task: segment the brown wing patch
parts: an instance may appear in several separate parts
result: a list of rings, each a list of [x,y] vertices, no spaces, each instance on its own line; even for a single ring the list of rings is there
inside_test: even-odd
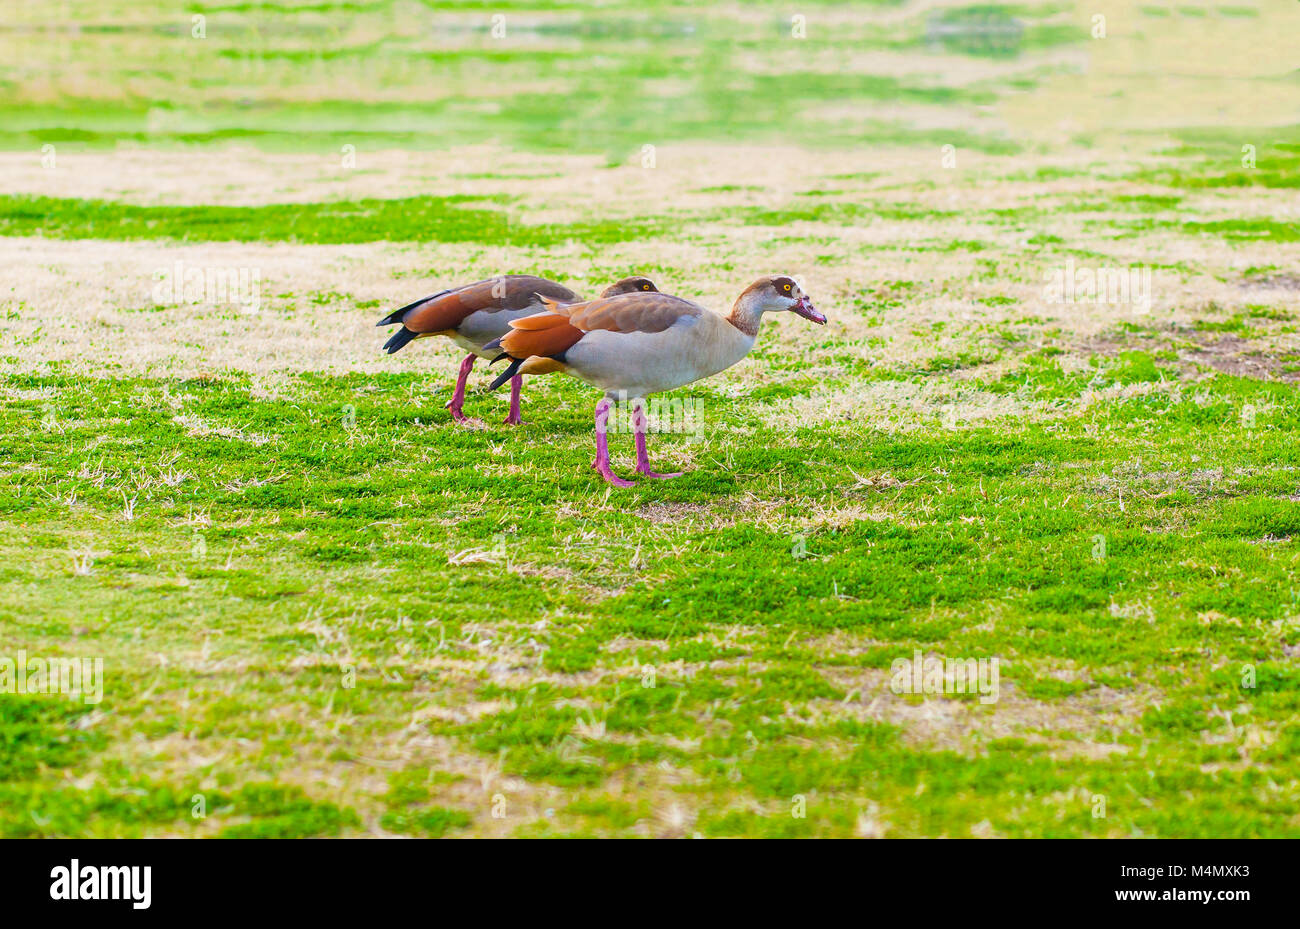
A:
[[[631,293],[599,299],[567,308],[573,326],[588,331],[601,329],[625,333],[639,332],[652,333],[662,332],[683,318],[700,316],[703,310],[695,304],[680,298],[660,293]]]
[[[579,302],[582,298],[570,289],[553,281],[538,277],[517,275],[505,277],[504,282],[504,295],[490,309],[518,310],[526,308],[540,297],[565,304]]]
[[[412,332],[425,333],[453,330],[474,310],[466,306],[458,290],[432,298],[407,312],[402,319],[403,325]]]
[[[543,300],[544,311],[511,321],[512,328],[518,330],[539,330],[548,328],[555,325],[554,318],[560,317],[567,321],[574,306],[578,306],[582,304],[564,305],[548,300]]]
[[[538,295],[562,302],[575,302],[578,298],[573,291],[555,282],[533,276],[513,275],[476,282],[433,298],[409,311],[402,320],[406,328],[418,333],[454,330],[472,313],[480,311],[522,310],[537,301]]]
[[[511,321],[512,330],[501,339],[501,346],[511,357],[524,358],[536,355],[553,356],[566,352],[589,331],[604,330],[624,333],[641,332],[652,333],[664,331],[683,317],[698,316],[704,312],[700,307],[682,299],[658,293],[631,293],[609,298],[599,298],[590,302],[562,305],[550,300],[545,301],[547,311]]]
[[[582,338],[583,331],[574,327],[565,313],[541,313],[511,322],[512,330],[501,339],[501,347],[510,356],[516,358],[528,358],[532,356],[547,356],[558,355],[568,350]]]

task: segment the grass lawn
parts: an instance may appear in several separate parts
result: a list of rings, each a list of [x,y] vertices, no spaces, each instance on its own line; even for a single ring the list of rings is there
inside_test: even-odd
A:
[[[203,55],[177,58],[190,18],[111,2],[87,49],[74,49],[57,94],[15,64],[0,75],[15,90],[0,142],[0,655],[103,659],[103,699],[0,693],[0,836],[1300,836],[1300,393],[1300,241],[1296,216],[1300,131],[1266,119],[1238,128],[1192,112],[1181,125],[1059,135],[1016,121],[1026,95],[1047,109],[1080,82],[1114,80],[1104,51],[1080,78],[1087,18],[1055,5],[1003,8],[1027,26],[1015,52],[926,43],[926,12],[906,4],[808,4],[814,58],[770,45],[790,32],[784,6],[753,15],[616,4],[595,18],[562,4],[519,4],[514,45],[490,46],[483,15],[425,4],[448,27],[442,52],[386,3],[359,3],[342,19],[311,7],[298,19],[251,4],[209,14]],[[689,429],[650,434],[651,462],[687,476],[613,490],[591,471],[593,389],[559,375],[525,381],[524,427],[503,426],[508,400],[476,369],[464,411],[485,425],[458,428],[445,409],[461,354],[447,340],[424,340],[389,358],[376,319],[425,292],[503,272],[542,273],[589,292],[632,272],[720,312],[759,273],[794,273],[831,324],[769,318],[749,359],[665,397],[698,415]],[[917,656],[998,661],[997,696],[898,693],[892,666]],[[253,271],[258,301],[156,299],[158,280],[181,268]],[[1145,271],[1150,301],[1055,300],[1047,291],[1064,269]],[[659,51],[685,72],[596,53],[631,29],[643,58]],[[1266,24],[1240,12],[1225,21],[1224,46]],[[613,434],[614,470],[631,473],[632,436]],[[261,72],[236,55],[254,27],[262,40]],[[147,65],[134,76],[111,71],[134,48]],[[371,65],[395,70],[372,87],[357,83]]]

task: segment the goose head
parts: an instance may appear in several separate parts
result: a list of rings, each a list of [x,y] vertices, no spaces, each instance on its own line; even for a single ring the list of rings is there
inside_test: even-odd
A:
[[[815,309],[810,298],[799,283],[791,277],[782,275],[770,275],[758,279],[745,290],[737,304],[744,302],[752,311],[758,314],[777,311],[790,311],[817,324],[823,325],[827,323],[827,318]]]
[[[607,287],[599,296],[606,298],[628,293],[641,292],[658,292],[658,288],[648,278],[635,276],[625,278]]]

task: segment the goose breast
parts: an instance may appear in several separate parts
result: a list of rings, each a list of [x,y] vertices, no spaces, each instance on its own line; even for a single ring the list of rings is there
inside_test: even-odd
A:
[[[665,329],[656,332],[597,329],[587,332],[565,355],[564,362],[572,373],[591,384],[607,391],[624,391],[632,398],[680,387],[729,367],[744,356],[753,342],[721,318],[707,310],[697,314],[683,314]]]

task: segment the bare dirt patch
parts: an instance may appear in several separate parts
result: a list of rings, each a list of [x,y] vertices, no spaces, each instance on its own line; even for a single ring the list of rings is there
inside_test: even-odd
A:
[[[1252,341],[1230,334],[1221,336],[1206,338],[1198,348],[1180,353],[1180,360],[1207,366],[1217,371],[1234,376],[1263,380],[1273,380],[1291,383],[1300,382],[1300,371],[1285,371],[1286,360],[1262,350]]]
[[[1275,274],[1250,278],[1243,282],[1241,286],[1249,290],[1269,290],[1300,291],[1300,274],[1286,272]]]
[[[933,696],[922,699],[892,694],[888,669],[823,669],[824,676],[850,691],[850,700],[820,706],[830,714],[889,723],[902,727],[905,740],[920,747],[971,752],[993,739],[1027,738],[1066,752],[1084,747],[1103,753],[1126,749],[1112,744],[1118,733],[1130,731],[1155,692],[1148,689],[1122,692],[1103,687],[1058,700],[1044,701],[1026,697],[1017,690],[1013,681],[1003,680],[998,701],[985,705],[976,700]],[[1067,733],[1080,737],[1079,742],[1054,739],[1053,733]]]

